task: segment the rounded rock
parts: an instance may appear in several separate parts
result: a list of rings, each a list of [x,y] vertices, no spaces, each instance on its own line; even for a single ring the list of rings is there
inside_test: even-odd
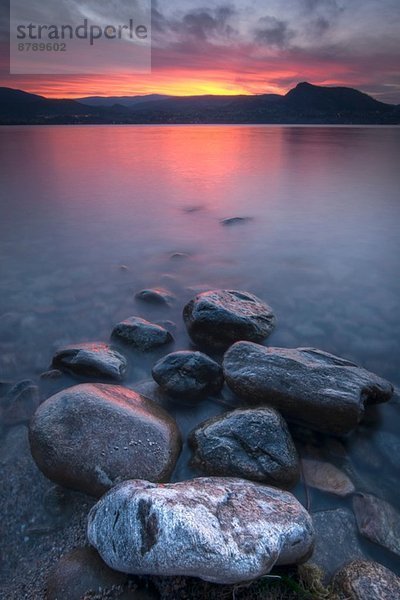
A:
[[[276,565],[296,564],[307,560],[312,553],[314,538],[311,517],[293,495],[284,491],[240,479],[210,477],[159,486],[145,481],[129,481],[115,487],[94,506],[89,514],[88,539],[110,567],[126,573],[168,576],[190,576],[217,583],[234,584],[264,576]]]
[[[261,342],[267,338],[274,328],[276,320],[271,308],[255,296],[247,292],[228,290],[217,290],[200,293],[185,306],[183,316],[188,332],[193,342],[201,347],[211,347],[222,351],[237,341],[244,340],[256,342]]]
[[[145,351],[149,351],[172,342],[173,338],[170,332],[160,325],[155,324],[138,317],[131,317],[117,324],[114,328],[111,337],[116,338],[122,342],[133,346],[139,350]]]
[[[400,579],[391,571],[379,563],[367,560],[354,560],[342,567],[335,575],[332,582],[332,586],[334,591],[349,600],[394,600],[400,597]]]
[[[57,369],[71,373],[74,375],[119,380],[123,378],[127,368],[127,361],[120,353],[110,348],[107,344],[100,342],[90,342],[80,344],[67,346],[59,349],[53,357],[52,366]]]
[[[29,435],[32,455],[41,471],[55,483],[96,496],[101,495],[117,483],[128,479],[143,478],[158,482],[168,480],[176,463],[181,447],[181,436],[175,421],[161,408],[132,390],[119,386],[100,384],[82,384],[59,392],[40,405],[30,423]]]
[[[239,409],[223,415],[207,420],[194,430],[190,436],[189,442],[194,452],[193,465],[209,475],[240,477],[273,485],[286,488],[295,485],[299,477],[299,459],[296,449],[285,422],[279,413],[270,407],[255,409]]]
[[[181,351],[169,354],[158,361],[154,366],[152,370],[152,374],[154,379],[164,391],[172,397],[178,399],[185,401],[195,400],[218,393],[222,388],[224,381],[222,367],[208,356],[200,352],[184,351]]]

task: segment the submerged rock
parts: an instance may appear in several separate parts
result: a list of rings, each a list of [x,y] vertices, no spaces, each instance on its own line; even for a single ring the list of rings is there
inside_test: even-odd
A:
[[[127,575],[111,570],[101,559],[97,552],[93,549],[88,547],[78,548],[63,556],[51,571],[48,577],[47,584],[47,600],[81,600],[88,592],[98,593],[114,587],[123,585],[127,580]]]
[[[302,458],[302,470],[306,484],[317,489],[340,496],[346,496],[354,493],[355,488],[349,477],[342,471],[330,463],[317,460]]]
[[[267,338],[274,328],[276,320],[271,308],[255,296],[247,292],[224,290],[218,290],[204,292],[199,294],[184,307],[183,316],[189,334],[194,343],[200,346],[208,346],[218,349],[225,349],[235,342],[245,340],[260,342]]]
[[[363,554],[359,544],[356,521],[352,511],[346,508],[338,508],[340,509],[326,510],[317,512],[312,515],[313,524],[315,529],[315,536],[316,540],[314,552],[310,561],[320,567],[325,574],[326,582],[332,574],[345,563],[356,558],[363,558]]]
[[[225,226],[230,226],[240,224],[244,224],[252,220],[252,218],[250,217],[232,217],[230,218],[226,218],[220,221],[221,224]]]
[[[392,397],[393,387],[389,382],[346,360],[319,350],[306,348],[293,349],[265,347],[257,344],[246,342],[237,342],[225,354],[223,365],[226,382],[233,392],[248,403],[255,404],[268,404],[280,410],[285,417],[322,432],[339,435],[347,433],[355,428],[362,419],[366,405],[388,401]]]
[[[145,481],[129,481],[114,488],[95,505],[89,514],[88,539],[110,567],[127,573],[169,576],[176,575],[191,576],[218,583],[236,583],[256,578],[268,573],[274,565],[294,564],[306,560],[312,551],[314,538],[310,515],[290,493],[238,479],[220,478],[200,478],[194,480],[158,486]]]
[[[175,398],[185,401],[195,400],[218,393],[222,388],[224,381],[223,374],[221,366],[209,357],[201,352],[184,351],[180,351],[169,354],[158,361],[154,366],[152,370],[152,375],[154,379],[166,393]]]
[[[291,487],[296,483],[299,477],[299,462],[297,452],[285,422],[278,412],[271,408],[266,407],[255,409],[239,409],[207,420],[194,430],[188,440],[194,451],[193,465],[210,475],[241,477],[281,487]]]
[[[67,346],[57,351],[53,358],[52,366],[57,369],[81,376],[96,377],[119,380],[123,378],[127,368],[127,361],[120,353],[110,348],[107,344],[100,342],[93,342]]]
[[[174,296],[170,292],[166,290],[161,288],[155,289],[145,289],[140,291],[135,294],[136,299],[150,304],[161,305],[168,305],[174,300]]]
[[[19,424],[28,422],[34,412],[40,403],[39,390],[37,386],[30,380],[24,380],[6,389],[5,387],[6,395],[0,399],[0,422],[7,426],[14,426]]]
[[[396,554],[400,556],[400,513],[389,503],[377,497],[370,494],[357,494],[353,499],[353,509],[355,513],[359,530],[361,534],[369,540],[386,548]]]
[[[122,342],[129,344],[142,351],[149,351],[172,342],[173,338],[170,332],[163,327],[138,317],[131,317],[117,324],[114,328],[111,336],[118,339]]]
[[[367,560],[354,560],[347,564],[335,574],[332,583],[332,590],[348,600],[394,600],[400,598],[400,579],[391,571],[379,563]]]
[[[180,433],[174,420],[160,407],[131,390],[118,386],[99,384],[83,384],[61,391],[44,402],[37,410],[30,424],[30,442],[32,455],[41,471],[50,479],[61,485],[96,496],[100,495],[117,483],[128,479],[145,478],[151,481],[168,481],[181,449]]]

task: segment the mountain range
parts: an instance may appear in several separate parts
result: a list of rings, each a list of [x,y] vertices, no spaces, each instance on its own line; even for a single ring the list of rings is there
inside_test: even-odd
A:
[[[400,124],[400,105],[393,105],[380,102],[368,95],[355,89],[346,87],[331,87],[317,86],[303,81],[285,95],[271,94],[227,96],[210,95],[178,97],[155,94],[144,96],[102,97],[88,97],[75,100],[51,99],[10,88],[0,88],[0,124],[178,124],[182,123],[204,124],[209,123],[236,124]]]

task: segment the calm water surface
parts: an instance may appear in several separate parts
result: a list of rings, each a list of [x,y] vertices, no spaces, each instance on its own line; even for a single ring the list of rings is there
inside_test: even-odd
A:
[[[280,323],[267,343],[278,346],[313,346],[350,358],[399,385],[400,329],[400,231],[400,129],[357,127],[173,126],[74,127],[4,127],[0,129],[1,212],[0,229],[0,379],[16,381],[27,378],[36,380],[49,366],[54,349],[66,343],[108,339],[114,323],[129,316],[138,315],[155,320],[174,320],[177,324],[175,350],[190,346],[180,316],[184,303],[198,291],[216,287],[237,288],[256,293],[274,308]],[[379,494],[400,508],[396,483],[400,461],[390,459],[399,449],[400,414],[396,404],[383,407],[345,443],[358,488]],[[177,296],[172,308],[150,308],[133,300],[135,291],[152,286],[167,288]],[[207,416],[225,410],[219,402],[206,401],[197,409],[171,408],[185,432]],[[149,378],[155,355],[145,358],[131,354],[127,386]],[[344,506],[350,502],[311,490],[312,508]],[[175,479],[192,476],[186,450],[176,470]],[[252,218],[244,224],[229,227],[221,225],[221,219],[239,216]],[[367,452],[380,459],[379,469],[373,470]],[[384,563],[396,567],[394,557],[384,553]],[[74,384],[68,377],[52,386]],[[302,500],[305,492],[300,484],[296,492]],[[42,386],[45,397],[55,390]],[[327,440],[310,440],[323,447]],[[369,553],[377,551],[368,544]]]

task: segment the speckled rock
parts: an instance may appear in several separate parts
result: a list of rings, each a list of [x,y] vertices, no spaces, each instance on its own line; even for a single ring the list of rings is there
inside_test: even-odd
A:
[[[197,400],[207,396],[218,393],[222,388],[224,381],[222,367],[208,356],[200,352],[182,351],[169,354],[158,361],[154,366],[152,370],[152,375],[154,379],[166,393],[175,398],[185,401]]]
[[[170,332],[163,327],[138,317],[131,317],[117,324],[114,328],[111,336],[142,351],[149,351],[172,342],[173,338]]]
[[[306,560],[312,551],[314,536],[309,514],[290,493],[239,479],[221,478],[200,478],[194,480],[158,486],[145,481],[129,481],[114,488],[95,505],[89,514],[88,539],[111,568],[125,572],[136,574],[193,576],[217,583],[235,583],[253,579],[268,573],[274,565],[294,564]]]
[[[323,461],[306,458],[302,458],[302,471],[307,485],[318,489],[327,492],[343,497],[351,494],[355,492],[355,488],[349,477],[342,471],[335,466],[327,462]]]
[[[119,386],[99,384],[83,384],[61,391],[44,402],[37,410],[31,422],[29,435],[32,455],[38,466],[47,477],[59,484],[96,496],[100,495],[117,483],[128,479],[143,478],[153,481],[168,481],[180,452],[181,444],[180,434],[174,420],[160,407],[131,390]]]
[[[53,358],[52,365],[55,368],[75,375],[111,379],[118,380],[122,380],[127,368],[127,362],[124,356],[112,349],[107,344],[100,342],[94,342],[67,346],[58,350]]]
[[[145,289],[140,291],[135,294],[135,298],[140,301],[145,302],[149,304],[160,305],[170,305],[174,298],[173,294],[167,290],[160,288],[156,288],[152,289]]]
[[[333,590],[348,600],[393,600],[400,599],[400,579],[391,571],[379,563],[367,560],[354,560],[347,564],[335,574],[332,583]]]
[[[189,441],[194,453],[193,460],[193,465],[209,475],[215,475],[241,477],[285,488],[293,486],[299,478],[299,461],[296,449],[285,422],[279,413],[271,408],[264,407],[256,409],[239,409],[208,420],[203,423],[192,432]]]
[[[369,540],[386,548],[396,554],[400,556],[400,513],[389,503],[377,497],[370,494],[362,494],[360,493],[353,497],[353,508],[360,533]]]
[[[204,292],[199,294],[184,307],[183,317],[189,334],[194,343],[202,347],[211,347],[222,351],[238,340],[245,340],[260,342],[267,338],[274,328],[276,320],[271,308],[255,296],[247,292],[228,290],[217,290]]]
[[[233,392],[250,404],[266,404],[274,406],[287,418],[322,432],[339,435],[347,433],[355,428],[363,417],[365,405],[384,402],[390,399],[393,393],[393,386],[387,381],[346,360],[319,350],[306,348],[292,349],[267,347],[247,342],[237,342],[225,354],[223,365],[226,382]]]
[[[47,592],[46,596],[47,600],[81,600],[83,596],[89,592],[93,592],[97,593],[124,584],[127,580],[127,576],[118,572],[111,570],[101,559],[97,552],[93,549],[88,547],[78,548],[63,556],[50,572],[47,582]]]

